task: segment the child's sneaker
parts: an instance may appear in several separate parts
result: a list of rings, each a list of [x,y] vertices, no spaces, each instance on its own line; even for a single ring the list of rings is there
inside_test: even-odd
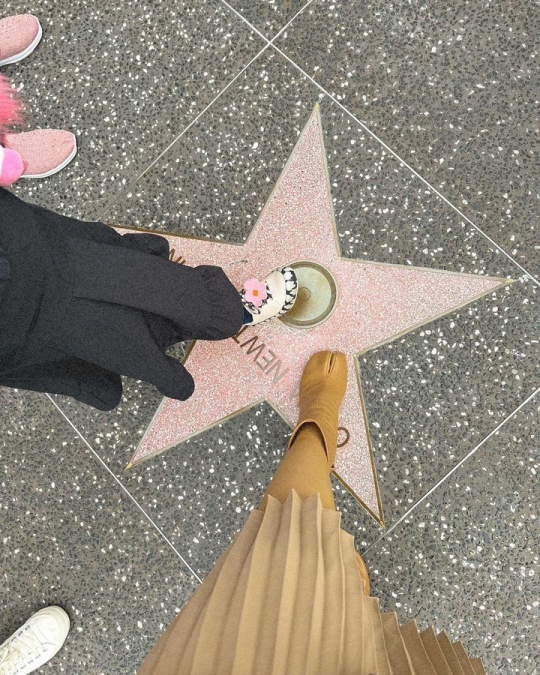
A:
[[[31,14],[25,14],[6,17],[0,20],[0,66],[16,63],[30,55],[38,45],[42,37],[42,28],[37,18]]]
[[[69,618],[65,611],[59,607],[52,606],[41,610],[36,613],[20,628],[0,646],[0,675],[27,675],[33,672],[49,661],[60,649],[64,643],[69,631],[70,623]]]
[[[298,287],[297,278],[293,269],[289,267],[274,270],[263,282],[253,278],[246,281],[240,292],[246,313],[251,319],[247,324],[258,324],[275,317],[283,315],[293,307],[296,299]]]

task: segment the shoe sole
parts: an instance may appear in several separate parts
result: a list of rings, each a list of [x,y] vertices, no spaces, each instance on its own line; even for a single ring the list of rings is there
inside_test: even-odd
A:
[[[36,179],[45,178],[53,175],[57,173],[63,169],[73,160],[76,155],[78,150],[76,140],[75,145],[73,150],[67,158],[60,164],[54,168],[48,171],[41,174],[23,174],[20,178],[32,179]]]
[[[43,32],[41,25],[38,19],[38,34],[34,40],[24,51],[14,55],[13,56],[3,60],[0,60],[0,66],[9,65],[16,63],[24,59],[33,53],[39,44],[42,38]]]
[[[286,290],[286,300],[284,306],[276,316],[278,317],[282,316],[292,309],[295,303],[297,298],[298,286],[298,280],[296,274],[292,268],[286,268],[281,268],[282,273],[286,269],[287,269],[293,273],[294,277],[294,286],[292,289]]]

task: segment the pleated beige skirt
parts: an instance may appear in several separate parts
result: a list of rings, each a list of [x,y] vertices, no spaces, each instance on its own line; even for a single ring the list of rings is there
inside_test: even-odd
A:
[[[444,632],[438,635],[431,629],[419,633],[414,620],[400,627],[395,614],[381,612],[378,600],[365,595],[356,562],[353,537],[340,528],[340,513],[323,508],[317,494],[302,502],[293,491],[283,505],[271,497],[264,513],[258,510],[252,512],[245,526],[188,603],[158,641],[138,671],[138,675],[423,675],[486,675],[480,659],[469,659],[460,642],[452,644]]]

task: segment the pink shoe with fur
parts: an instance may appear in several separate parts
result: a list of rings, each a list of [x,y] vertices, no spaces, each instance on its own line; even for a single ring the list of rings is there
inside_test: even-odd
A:
[[[0,20],[0,66],[16,63],[30,55],[35,49],[41,40],[42,34],[42,28],[37,18],[31,14],[24,14],[6,17]]]
[[[20,154],[15,151],[4,146],[5,138],[3,136],[14,128],[12,127],[22,121],[22,102],[13,88],[11,82],[7,77],[0,75],[0,187],[5,187],[12,184],[19,179],[24,170],[24,165]]]
[[[23,178],[45,178],[58,172],[70,163],[77,153],[77,145],[75,136],[70,132],[62,130],[48,129],[41,129],[28,132],[7,134],[3,138],[4,147],[14,150],[20,154],[24,163]]]
[[[19,95],[13,87],[11,80],[0,73],[0,143],[2,135],[12,131],[14,126],[22,122],[23,104]]]

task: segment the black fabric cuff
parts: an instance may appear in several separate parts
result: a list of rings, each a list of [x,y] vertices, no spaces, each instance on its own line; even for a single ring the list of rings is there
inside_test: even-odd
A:
[[[220,267],[212,266],[200,266],[196,268],[202,278],[208,293],[210,308],[209,318],[207,326],[200,331],[201,335],[193,336],[200,339],[217,340],[229,338],[237,334],[243,324],[244,308],[238,291],[234,286]]]

